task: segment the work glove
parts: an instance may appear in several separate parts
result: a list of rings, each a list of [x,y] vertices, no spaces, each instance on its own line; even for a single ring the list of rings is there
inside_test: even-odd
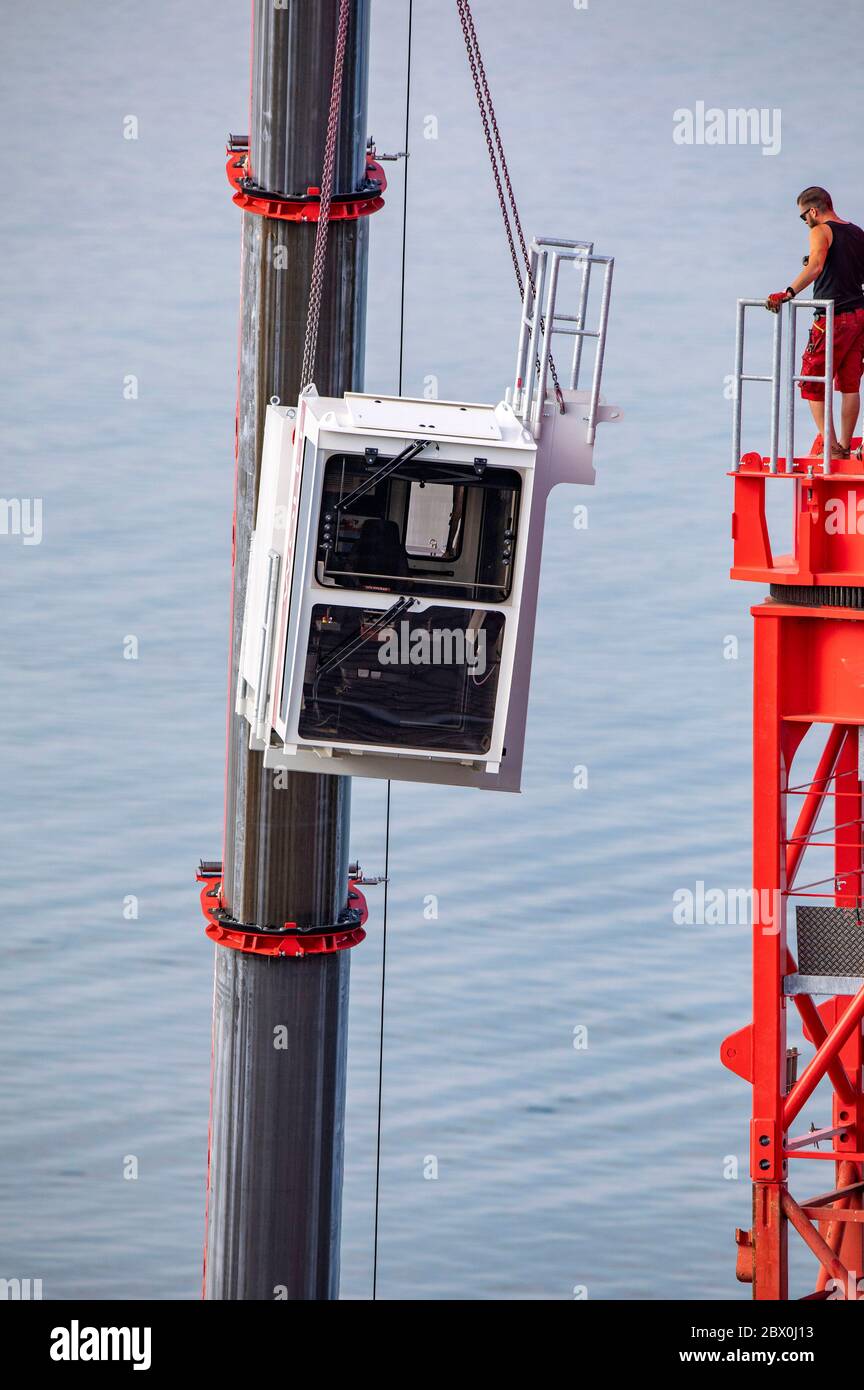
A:
[[[774,313],[778,313],[782,305],[792,297],[787,289],[782,292],[773,293],[769,295],[765,302],[766,309]]]

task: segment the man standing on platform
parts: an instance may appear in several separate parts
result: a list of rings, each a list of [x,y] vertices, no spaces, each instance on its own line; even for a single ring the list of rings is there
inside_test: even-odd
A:
[[[860,386],[864,365],[864,232],[859,226],[843,219],[835,212],[830,194],[822,187],[810,186],[797,199],[799,215],[810,230],[810,246],[803,270],[784,291],[769,295],[765,307],[776,313],[789,300],[813,284],[812,298],[835,301],[833,355],[834,389],[841,394],[840,435],[835,434],[833,418],[829,423],[832,459],[847,459],[860,410]],[[803,358],[800,375],[812,377],[825,376],[825,314],[817,311]],[[819,432],[824,435],[826,387],[819,382],[801,382],[801,396],[808,401]],[[821,452],[821,445],[817,442],[813,452]]]

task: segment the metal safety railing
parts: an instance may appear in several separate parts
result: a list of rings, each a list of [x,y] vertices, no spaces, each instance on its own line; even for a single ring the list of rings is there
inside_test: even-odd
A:
[[[579,390],[583,345],[586,338],[597,339],[597,344],[588,403],[586,442],[594,444],[606,340],[614,258],[594,255],[593,242],[566,241],[550,238],[534,238],[530,244],[528,273],[524,290],[512,401],[514,412],[535,437],[539,434],[547,394],[552,337],[556,334],[571,336],[575,339],[570,370],[569,389]],[[561,313],[556,309],[561,261],[571,263],[582,272],[576,314]],[[590,289],[591,268],[596,265],[604,266],[598,328],[590,331],[586,326]]]
[[[795,418],[795,387],[803,381],[825,385],[825,426],[823,430],[823,463],[826,474],[831,471],[833,403],[833,380],[834,300],[789,300],[775,318],[772,346],[772,370],[770,375],[744,373],[745,316],[747,308],[765,308],[765,300],[738,299],[737,307],[734,388],[733,440],[732,472],[740,469],[743,396],[743,381],[768,382],[771,386],[771,409],[769,467],[771,473],[777,473],[780,444],[780,422],[781,404],[785,397],[786,449],[787,471],[791,471],[794,464]],[[797,312],[802,309],[822,310],[825,316],[825,374],[821,376],[805,376],[796,372],[796,340]],[[784,368],[783,355],[784,319],[788,322],[787,349]]]

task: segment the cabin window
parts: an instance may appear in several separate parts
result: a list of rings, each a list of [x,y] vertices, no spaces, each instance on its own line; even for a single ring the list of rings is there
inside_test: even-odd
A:
[[[425,484],[414,482],[410,485],[405,544],[408,557],[422,557],[427,560],[450,561],[458,559],[461,552],[461,521],[465,500],[465,486],[434,482]]]
[[[504,602],[511,591],[522,480],[515,470],[490,468],[479,471],[470,466],[415,459],[369,484],[387,459],[338,454],[326,461],[318,539],[317,578],[321,585],[490,603]]]
[[[308,643],[302,707],[298,727],[301,738],[482,755],[491,747],[505,620],[503,613],[432,605],[417,615],[398,601],[391,608],[367,609],[355,606],[317,605],[313,608]]]

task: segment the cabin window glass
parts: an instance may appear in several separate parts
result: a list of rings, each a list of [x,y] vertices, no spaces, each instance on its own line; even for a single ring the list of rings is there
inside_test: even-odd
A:
[[[491,746],[505,623],[502,612],[431,605],[418,614],[396,602],[393,606],[368,609],[358,606],[319,604],[313,608],[308,642],[302,706],[297,730],[306,739],[483,755]]]
[[[462,542],[460,515],[464,507],[465,487],[442,483],[423,483],[414,481],[410,486],[405,545],[408,556],[423,557],[428,560],[453,560],[459,557]]]
[[[511,590],[518,532],[521,477],[515,470],[489,467],[479,472],[470,466],[418,458],[387,473],[385,458],[338,454],[326,461],[319,527],[316,573],[319,583],[329,586],[489,603],[505,602]]]

